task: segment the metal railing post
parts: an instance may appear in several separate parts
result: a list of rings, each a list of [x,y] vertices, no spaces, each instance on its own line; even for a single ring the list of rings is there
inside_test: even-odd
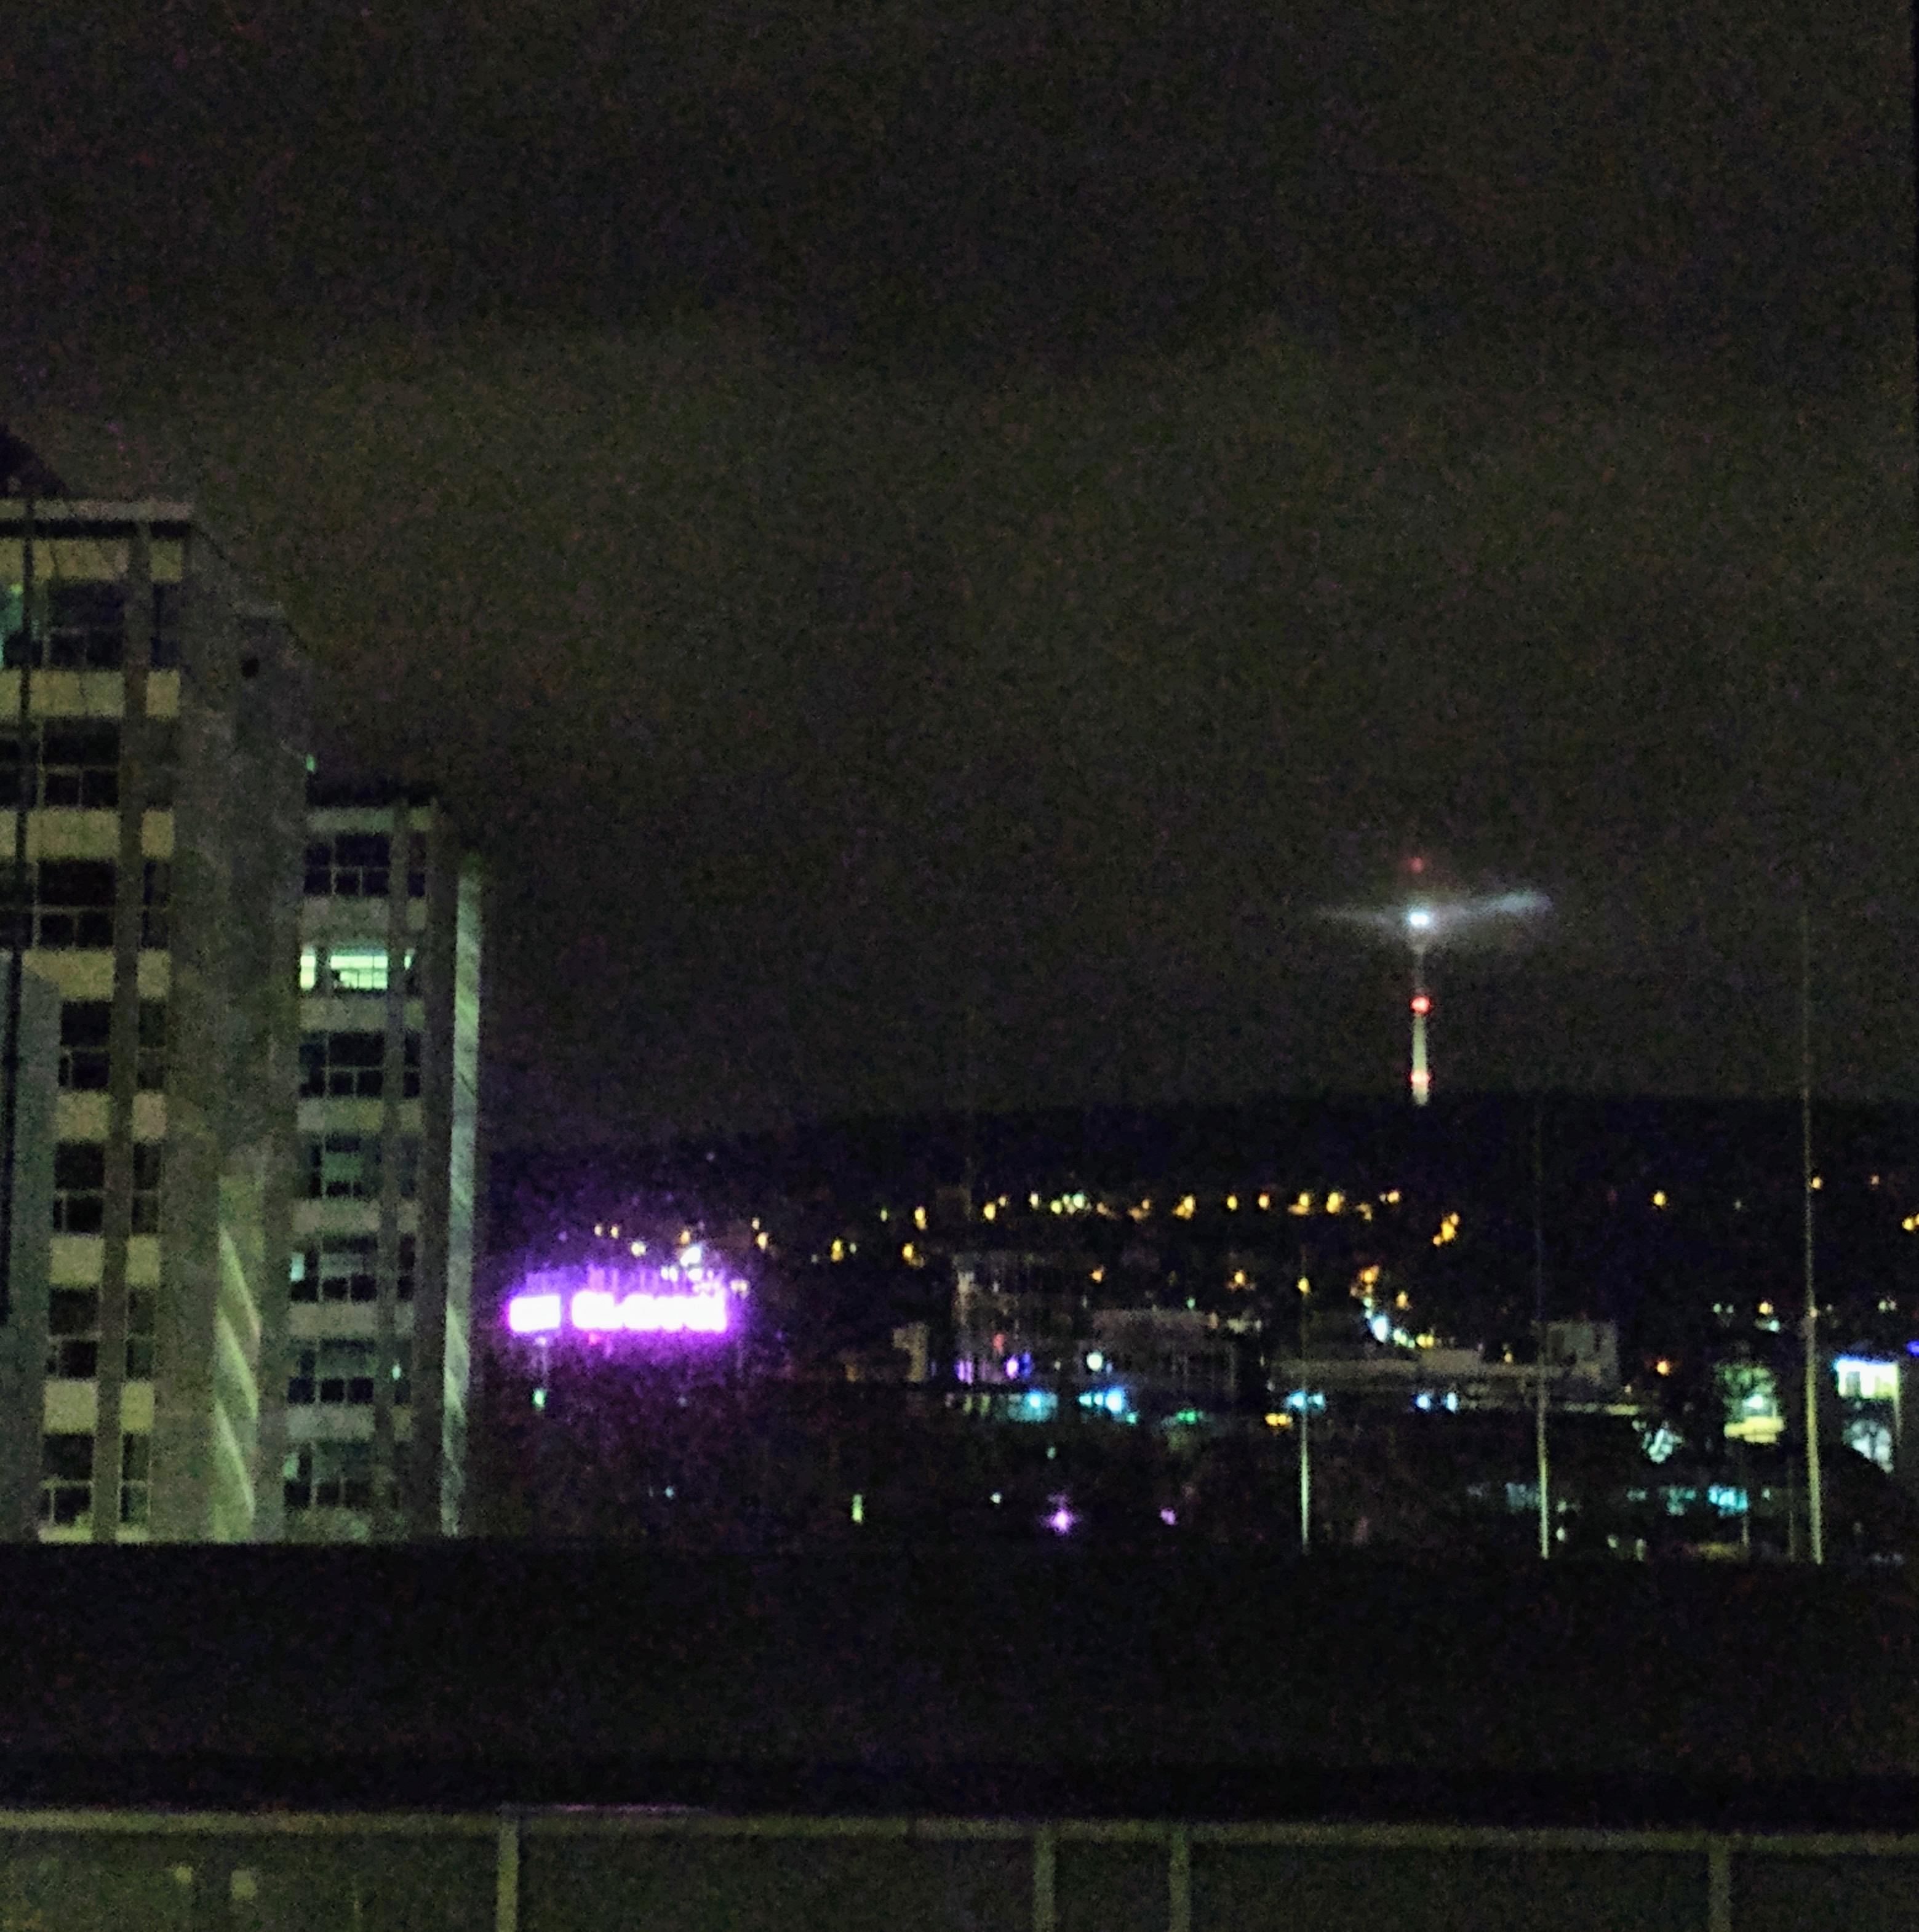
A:
[[[1033,1876],[1032,1932],[1056,1932],[1057,1832],[1051,1825],[1041,1825],[1036,1831],[1033,1843]]]
[[[1168,1882],[1168,1932],[1192,1932],[1191,1865],[1191,1838],[1186,1826],[1177,1824],[1171,1828],[1169,1842]]]

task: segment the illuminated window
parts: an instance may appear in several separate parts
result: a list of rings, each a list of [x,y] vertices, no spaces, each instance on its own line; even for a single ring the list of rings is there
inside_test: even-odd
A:
[[[45,1372],[52,1378],[90,1380],[97,1374],[99,1316],[98,1292],[90,1288],[55,1288],[49,1298],[49,1337]]]
[[[61,1432],[43,1436],[39,1516],[41,1524],[56,1527],[78,1527],[89,1522],[91,1513],[93,1440],[91,1432]]]
[[[301,992],[327,997],[385,994],[388,985],[388,957],[385,948],[359,944],[322,949],[309,945],[301,950],[300,976]],[[403,955],[407,994],[410,996],[418,993],[415,953],[410,949]]]

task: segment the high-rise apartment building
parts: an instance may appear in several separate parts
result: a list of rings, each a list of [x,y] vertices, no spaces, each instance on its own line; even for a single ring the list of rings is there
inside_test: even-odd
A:
[[[39,1432],[40,1534],[52,1540],[238,1540],[272,1532],[261,1510],[262,1342],[282,1307],[302,1158],[298,1123],[301,866],[305,831],[307,676],[277,610],[249,599],[219,547],[187,506],[14,495],[0,498],[0,944],[60,995],[46,1373],[40,1415],[0,1417],[0,1428]]]
[[[361,1540],[454,1533],[462,1520],[475,1216],[481,903],[481,879],[444,810],[427,795],[314,791],[307,819],[300,951],[299,1157],[288,1291],[262,1340],[267,1360],[279,1365],[262,1393],[262,1466],[280,1472],[272,1498],[262,1498],[262,1533],[297,1540]]]

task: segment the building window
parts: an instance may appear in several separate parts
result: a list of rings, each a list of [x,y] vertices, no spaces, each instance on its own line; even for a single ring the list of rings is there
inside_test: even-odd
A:
[[[329,839],[310,842],[306,849],[304,891],[307,896],[385,898],[389,890],[391,843],[387,834],[341,833]]]
[[[105,1148],[102,1144],[89,1142],[61,1142],[55,1148],[53,1228],[56,1232],[70,1234],[98,1234],[104,1230]]]
[[[341,1340],[306,1345],[296,1350],[287,1393],[289,1403],[364,1406],[373,1402],[374,1344],[364,1340]]]
[[[124,592],[117,582],[55,580],[49,583],[46,626],[41,656],[47,668],[78,670],[109,670],[121,667],[124,656]]]
[[[397,1151],[398,1174],[397,1192],[400,1199],[409,1202],[416,1197],[421,1145],[418,1136],[403,1136],[398,1140]]]
[[[161,1232],[161,1191],[163,1143],[157,1141],[136,1142],[133,1148],[133,1184],[130,1232],[134,1234],[157,1234]]]
[[[410,898],[423,898],[426,893],[427,863],[427,842],[424,833],[413,832],[408,836],[408,852],[407,892]]]
[[[130,1289],[127,1300],[127,1335],[125,1354],[125,1376],[130,1381],[151,1380],[154,1374],[155,1322],[155,1296],[151,1290]]]
[[[140,1091],[161,1091],[166,1084],[167,1010],[165,1000],[144,1000],[139,1003],[136,1087]]]
[[[379,1191],[381,1159],[380,1139],[378,1135],[333,1133],[306,1137],[307,1195],[308,1198],[367,1200],[376,1198]]]
[[[150,1504],[151,1438],[145,1434],[127,1434],[122,1436],[119,1520],[124,1526],[144,1526],[148,1522]]]
[[[62,1004],[58,1084],[65,1090],[104,1091],[109,1085],[112,1004],[106,1000],[69,1000]],[[165,1084],[166,1004],[161,1000],[142,1000],[139,1005],[136,1087],[142,1091],[163,1090]]]
[[[51,1291],[49,1304],[49,1339],[45,1372],[50,1378],[91,1381],[97,1373],[99,1298],[97,1289],[61,1288]]]
[[[289,1298],[298,1302],[371,1303],[377,1298],[377,1238],[373,1234],[327,1236],[317,1246],[307,1248],[295,1256]]]
[[[184,610],[184,585],[177,582],[153,585],[153,606],[150,650],[151,667],[155,669],[175,669],[180,662]]]
[[[396,1299],[401,1302],[410,1302],[414,1297],[416,1270],[417,1241],[414,1234],[403,1234],[398,1238],[398,1262],[396,1280]]]
[[[6,599],[4,666],[13,669],[29,662],[36,668],[82,670],[116,669],[124,660],[125,591],[115,581],[55,579],[37,584],[31,627],[25,622],[24,601],[17,586]]]
[[[40,1520],[42,1524],[55,1527],[74,1527],[86,1524],[91,1516],[93,1438],[90,1432],[61,1432],[43,1436]]]
[[[325,1508],[367,1509],[372,1499],[372,1444],[364,1442],[343,1442],[313,1443],[288,1456],[283,1466],[283,1501],[289,1513]]]
[[[116,868],[111,861],[49,860],[28,866],[23,884],[13,880],[10,867],[0,877],[0,945],[10,948],[22,944],[47,950],[106,949],[112,946]]]
[[[417,1033],[409,1032],[405,1035],[403,1046],[403,1096],[406,1099],[417,1099],[420,1096],[421,1084],[421,1036]]]
[[[112,1005],[109,1000],[67,1000],[61,1006],[58,1084],[62,1089],[75,1091],[104,1091],[109,1084],[109,1044]]]
[[[144,950],[166,950],[169,944],[170,863],[151,860],[144,862],[141,946]]]
[[[359,944],[324,948],[309,946],[302,949],[299,985],[301,993],[327,998],[384,994],[388,988],[388,960],[386,949]],[[415,952],[409,949],[405,953],[406,993],[410,997],[418,994]]]
[[[115,809],[119,801],[120,728],[117,722],[75,720],[49,722],[43,728],[40,802],[45,807],[92,809]]]
[[[393,1400],[396,1407],[410,1407],[411,1394],[410,1368],[411,1365],[410,1341],[403,1339],[395,1343],[394,1354],[389,1368],[389,1375],[394,1385]]]
[[[385,1038],[380,1032],[368,1030],[309,1034],[304,1036],[300,1048],[301,1076],[300,1097],[377,1099],[382,1094]]]

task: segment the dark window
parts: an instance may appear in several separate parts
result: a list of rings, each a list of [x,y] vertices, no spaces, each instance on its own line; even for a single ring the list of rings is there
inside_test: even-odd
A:
[[[61,1088],[74,1091],[104,1091],[109,1082],[109,1042],[112,1008],[110,1000],[68,1000],[63,1003],[61,1018],[61,1050],[58,1075]]]
[[[377,1237],[369,1235],[331,1235],[322,1239],[317,1252],[318,1298],[329,1302],[371,1303],[377,1299]]]
[[[24,938],[28,945],[49,950],[104,949],[112,946],[116,867],[110,861],[49,860],[28,867],[23,889],[10,878],[10,868],[0,875],[0,942],[11,945]]]
[[[97,1234],[103,1229],[105,1149],[100,1143],[66,1141],[55,1144],[52,1227],[55,1232],[73,1234]]]
[[[319,1299],[319,1281],[316,1250],[307,1249],[294,1250],[289,1262],[289,1300],[297,1303],[314,1303]]]
[[[147,723],[141,754],[141,801],[143,809],[169,809],[174,806],[178,754],[178,736],[175,723],[170,720],[152,720]]]
[[[40,803],[46,807],[105,809],[118,808],[119,796],[120,729],[115,722],[79,720],[49,722],[43,728],[41,752]]]
[[[396,1298],[401,1302],[409,1302],[414,1296],[417,1264],[417,1242],[415,1235],[403,1233],[399,1238],[397,1269],[396,1280]]]
[[[151,1290],[129,1290],[125,1373],[128,1380],[151,1380],[154,1373],[155,1299]]]
[[[322,1442],[307,1445],[287,1457],[283,1468],[285,1506],[290,1512],[316,1508],[366,1509],[370,1506],[372,1492],[371,1444],[364,1442]]]
[[[62,1527],[74,1526],[88,1521],[91,1510],[93,1438],[90,1432],[62,1432],[43,1436],[40,1518],[42,1523]]]
[[[161,1142],[136,1142],[133,1150],[133,1188],[130,1232],[136,1234],[157,1234],[161,1231],[161,1188],[163,1144]]]
[[[389,889],[391,841],[386,834],[341,833],[330,839],[310,842],[306,848],[304,890],[308,896],[371,898],[385,898]]]
[[[403,1097],[415,1100],[420,1096],[421,1086],[421,1036],[416,1033],[409,1033],[405,1036],[403,1049]]]
[[[336,1133],[307,1137],[306,1142],[307,1193],[309,1198],[367,1200],[377,1198],[379,1191],[380,1142],[379,1136]]]
[[[409,898],[424,897],[427,886],[427,847],[425,835],[415,831],[408,836],[408,861],[407,890]]]
[[[123,662],[124,640],[124,597],[122,586],[115,582],[53,580],[47,586],[47,615],[42,656],[47,668],[76,670],[117,668]]]
[[[329,1340],[319,1342],[315,1348],[303,1351],[299,1364],[316,1388],[313,1399],[322,1405],[364,1406],[373,1402],[373,1343],[357,1340]]]
[[[374,1030],[306,1034],[300,1048],[301,1071],[301,1096],[304,1098],[379,1098],[383,1091],[384,1036]]]
[[[397,1145],[398,1192],[400,1199],[410,1201],[416,1196],[421,1144],[418,1136],[401,1137]]]
[[[304,1346],[292,1351],[286,1398],[289,1406],[309,1406],[316,1400],[317,1348]]]
[[[150,1504],[151,1437],[143,1434],[129,1434],[122,1436],[120,1497],[120,1521],[124,1524],[137,1526],[148,1522]]]
[[[182,638],[184,586],[179,583],[155,584],[152,588],[153,608],[151,646],[151,665],[156,669],[173,669],[179,664]]]
[[[97,1371],[99,1300],[97,1290],[58,1288],[52,1291],[49,1299],[49,1341],[46,1366],[46,1374],[55,1378],[93,1379]]]
[[[170,898],[170,863],[148,860],[144,863],[141,948],[148,950],[165,950],[169,944],[168,910]]]
[[[167,1007],[164,1000],[143,1000],[139,1004],[136,1087],[142,1091],[162,1091],[166,1085]]]

